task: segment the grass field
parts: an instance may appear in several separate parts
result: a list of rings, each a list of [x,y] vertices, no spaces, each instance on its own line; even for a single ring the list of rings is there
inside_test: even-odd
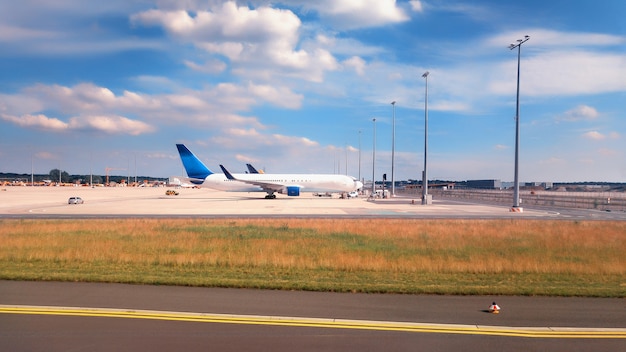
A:
[[[124,219],[96,220],[0,220],[0,279],[117,282],[127,283],[361,292],[536,295],[626,297],[626,222],[582,221],[487,220],[331,219],[243,219],[239,220],[173,219]]]

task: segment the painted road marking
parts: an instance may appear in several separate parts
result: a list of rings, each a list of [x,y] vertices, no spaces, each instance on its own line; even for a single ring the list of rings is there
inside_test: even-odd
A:
[[[245,315],[214,314],[202,313],[98,308],[35,306],[9,305],[0,305],[0,313],[11,314],[46,315],[122,318],[194,322],[236,324],[287,326],[300,327],[394,331],[412,332],[502,336],[536,338],[626,339],[626,328],[577,328],[555,327],[513,327],[497,326],[395,322],[355,320],[315,318]]]

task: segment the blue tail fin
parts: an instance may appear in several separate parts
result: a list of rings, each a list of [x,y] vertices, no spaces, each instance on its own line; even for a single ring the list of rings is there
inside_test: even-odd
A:
[[[213,173],[183,144],[176,144],[181,160],[189,178],[198,179],[204,180],[205,178]]]
[[[221,164],[220,163],[220,167],[227,178],[227,179],[231,180],[235,180],[234,176]]]
[[[256,167],[255,169],[250,163],[247,163],[246,165],[249,173],[253,174],[257,174],[259,173],[257,169],[256,171]]]

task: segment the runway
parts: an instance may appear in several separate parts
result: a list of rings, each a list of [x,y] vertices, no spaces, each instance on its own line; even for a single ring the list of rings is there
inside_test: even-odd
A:
[[[159,350],[172,350],[157,347],[168,346],[188,350],[205,350],[211,347],[221,350],[362,350],[414,350],[416,346],[429,351],[459,350],[508,351],[550,350],[563,351],[592,350],[597,351],[622,350],[626,345],[626,312],[623,299],[527,297],[436,296],[355,294],[148,286],[114,284],[0,281],[2,304],[0,308],[0,339],[8,350],[138,350],[150,345]],[[494,298],[503,309],[498,315],[484,312]],[[175,346],[170,345],[173,339],[178,341]]]
[[[38,306],[0,305],[0,313],[9,314],[96,317],[176,321],[207,323],[304,327],[339,329],[350,329],[384,331],[400,331],[405,332],[502,336],[536,338],[620,339],[626,339],[626,328],[582,328],[560,327],[521,327],[420,323],[384,321],[351,320],[345,319],[268,316],[238,315],[226,314],[138,310],[120,309]]]

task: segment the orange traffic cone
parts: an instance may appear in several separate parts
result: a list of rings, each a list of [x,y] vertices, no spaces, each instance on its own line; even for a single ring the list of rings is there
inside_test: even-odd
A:
[[[492,303],[488,309],[490,313],[497,314],[500,312],[500,307],[495,303],[497,302],[492,302]]]

